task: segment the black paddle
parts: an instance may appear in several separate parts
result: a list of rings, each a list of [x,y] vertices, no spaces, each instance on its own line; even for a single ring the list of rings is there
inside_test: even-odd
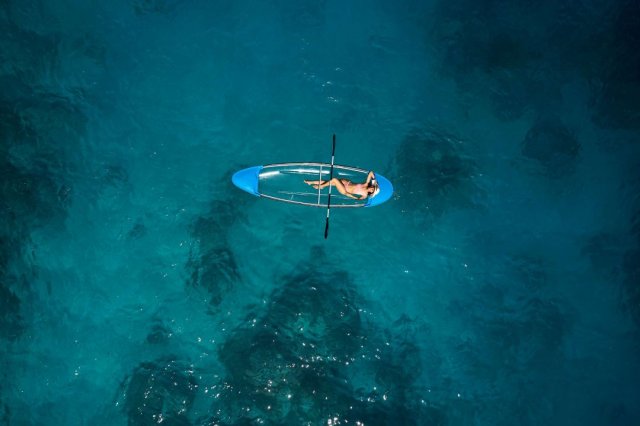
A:
[[[331,200],[331,193],[332,185],[331,181],[332,181],[334,162],[336,137],[333,133],[333,141],[332,154],[330,174],[330,183],[328,197],[327,212],[325,230],[324,234],[324,238],[327,239],[328,235]]]

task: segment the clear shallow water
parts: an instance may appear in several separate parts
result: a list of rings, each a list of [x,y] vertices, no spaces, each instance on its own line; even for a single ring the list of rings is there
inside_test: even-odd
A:
[[[639,227],[638,63],[638,5],[631,1],[529,6],[528,2],[304,3],[137,1],[96,5],[7,1],[0,6],[2,68],[0,72],[2,206],[0,308],[1,380],[0,421],[6,424],[357,424],[633,424],[638,422]],[[323,241],[324,212],[251,198],[230,185],[230,173],[244,166],[285,161],[328,161],[332,133],[338,134],[337,162],[381,171],[395,183],[396,197],[382,207],[332,213],[330,239]]]

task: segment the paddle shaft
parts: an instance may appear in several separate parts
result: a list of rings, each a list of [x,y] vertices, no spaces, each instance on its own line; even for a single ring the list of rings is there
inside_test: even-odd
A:
[[[329,222],[331,202],[331,195],[332,183],[334,164],[335,151],[336,137],[333,133],[332,150],[331,166],[330,173],[330,178],[329,183],[330,181],[328,196],[327,211],[325,229],[324,237],[326,240],[328,236],[329,226]]]

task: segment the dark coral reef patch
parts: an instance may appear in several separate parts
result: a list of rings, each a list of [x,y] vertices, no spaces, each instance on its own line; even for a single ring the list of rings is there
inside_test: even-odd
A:
[[[424,419],[433,417],[435,408],[429,409],[418,402],[415,385],[421,373],[421,356],[411,328],[402,326],[411,322],[408,318],[383,330],[366,318],[364,305],[349,275],[344,271],[303,267],[296,272],[283,278],[280,287],[272,293],[264,307],[247,316],[247,325],[235,329],[219,350],[219,357],[227,373],[218,387],[223,391],[210,410],[217,414],[206,421],[223,424],[265,423],[270,424],[320,422],[388,424],[399,420],[404,424],[421,424]],[[325,255],[319,250],[313,257],[316,262]]]
[[[451,135],[444,133],[419,129],[414,129],[402,141],[393,160],[392,167],[396,176],[394,183],[397,196],[404,210],[415,212],[418,222],[429,222],[440,217],[446,212],[461,208],[477,207],[480,203],[482,192],[474,181],[476,166],[470,156],[465,153],[463,141]]]
[[[127,415],[129,425],[149,425],[153,424],[190,425],[189,415],[196,396],[197,382],[190,367],[172,358],[158,360],[154,362],[141,362],[122,383],[118,403]]]
[[[544,117],[537,119],[527,133],[523,142],[522,151],[523,155],[536,161],[541,165],[548,176],[557,178],[566,176],[574,170],[580,151],[580,145],[574,135],[563,123],[558,117],[553,116],[549,117]]]
[[[187,263],[187,269],[190,275],[187,281],[188,286],[205,290],[209,296],[211,305],[216,306],[220,304],[225,296],[239,279],[239,271],[235,257],[229,246],[227,236],[229,228],[238,220],[242,218],[241,209],[237,204],[226,200],[217,200],[212,203],[208,214],[196,218],[191,227],[191,234],[195,241]]]

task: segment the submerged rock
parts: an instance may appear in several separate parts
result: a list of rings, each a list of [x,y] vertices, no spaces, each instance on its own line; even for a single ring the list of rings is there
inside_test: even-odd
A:
[[[0,166],[3,170],[2,177],[3,181],[0,187],[0,209],[6,214],[5,218],[14,231],[18,229],[29,229],[46,225],[56,221],[61,222],[66,216],[70,201],[70,194],[71,190],[67,185],[60,186],[49,173],[37,173],[25,171],[9,163],[0,161]]]
[[[522,153],[527,157],[539,162],[549,176],[557,178],[565,176],[573,171],[580,151],[580,145],[574,136],[558,117],[545,117],[537,120],[527,133],[523,142]]]
[[[168,343],[169,340],[172,334],[170,329],[167,328],[160,319],[155,319],[151,329],[149,333],[146,338],[147,343],[155,345]]]
[[[604,39],[604,53],[599,62],[605,66],[599,74],[600,84],[593,85],[594,122],[603,127],[636,131],[640,129],[640,64],[640,52],[638,48],[640,41],[640,7],[635,0],[617,2],[616,13],[611,26],[611,35]]]
[[[197,383],[189,368],[172,359],[165,359],[154,362],[142,362],[122,384],[123,408],[128,417],[128,425],[166,424],[171,425],[190,425],[189,414],[196,395]]]
[[[137,221],[133,227],[131,228],[127,234],[127,238],[132,240],[139,239],[143,237],[147,234],[147,228],[142,221]]]
[[[210,297],[210,303],[213,305],[219,305],[226,294],[232,289],[234,284],[239,278],[238,268],[232,251],[227,247],[215,247],[203,253],[196,259],[191,259],[186,266],[192,270],[188,284],[194,287],[198,287],[206,290]]]
[[[396,171],[395,190],[404,210],[414,212],[420,222],[432,220],[451,210],[475,206],[481,192],[474,182],[475,165],[471,158],[464,154],[462,141],[450,135],[416,129],[404,138],[395,155],[392,166]]]
[[[588,258],[595,271],[608,278],[618,277],[622,266],[621,258],[623,260],[625,243],[620,237],[612,234],[604,233],[599,233],[589,238],[582,248],[581,253]]]
[[[412,329],[396,322],[391,329],[382,331],[362,318],[359,298],[349,275],[343,271],[329,271],[306,267],[292,275],[284,277],[281,287],[271,294],[263,310],[247,316],[249,325],[234,330],[219,350],[219,358],[228,373],[218,388],[223,390],[211,408],[218,415],[207,421],[223,424],[265,423],[270,424],[300,424],[333,421],[348,424],[389,424],[399,421],[403,424],[420,424],[427,414],[417,403],[414,385],[420,372],[420,355],[418,347],[412,340]],[[315,261],[325,265],[322,251],[313,255]]]
[[[0,338],[10,340],[14,340],[22,334],[24,327],[22,318],[20,314],[20,309],[21,301],[17,296],[10,288],[6,287],[5,281],[8,277],[4,274],[0,278],[1,282],[0,283]]]
[[[227,233],[229,228],[241,215],[232,202],[216,201],[212,205],[210,214],[196,219],[191,228],[191,235],[196,241],[196,245],[190,254],[187,269],[191,272],[187,283],[190,286],[203,289],[210,295],[210,303],[215,306],[220,304],[225,296],[239,279],[239,272],[235,257],[227,242]]]
[[[230,394],[222,400],[225,404],[223,411],[230,417],[243,417],[242,408],[251,405],[253,414],[273,419],[294,418],[300,420],[322,418],[331,413],[348,411],[346,404],[359,404],[354,397],[354,390],[346,383],[345,366],[355,358],[362,342],[362,332],[358,313],[354,305],[347,274],[329,274],[321,277],[303,272],[286,278],[282,289],[273,293],[266,311],[252,327],[239,329],[225,342],[220,352],[220,359],[228,373],[227,381],[239,394]]]

